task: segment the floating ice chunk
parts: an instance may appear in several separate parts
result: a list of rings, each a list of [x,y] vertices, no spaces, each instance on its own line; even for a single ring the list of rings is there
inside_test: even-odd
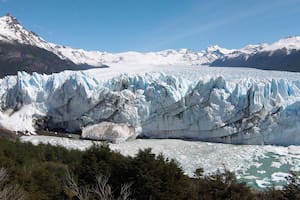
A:
[[[264,180],[256,180],[256,183],[259,188],[266,188],[271,186],[271,182],[266,179],[262,179]]]
[[[271,177],[272,181],[277,182],[281,181],[286,182],[286,177],[290,176],[289,175],[288,173],[278,172],[274,173],[271,175]]]
[[[278,162],[272,162],[271,165],[271,167],[278,168],[280,168],[282,165],[282,163]]]
[[[110,122],[101,122],[101,123],[84,127],[82,130],[82,138],[97,140],[104,140],[109,141],[115,143],[123,142],[131,138],[135,138],[135,131],[134,127],[131,127],[125,124],[118,124]]]

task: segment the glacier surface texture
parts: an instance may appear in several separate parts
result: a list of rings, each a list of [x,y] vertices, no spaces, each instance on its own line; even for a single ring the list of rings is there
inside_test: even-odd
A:
[[[210,76],[202,72],[198,74],[191,69],[188,73],[178,72],[174,73],[156,72],[129,74],[122,74],[104,79],[100,79],[88,72],[66,72],[50,75],[28,74],[22,71],[16,76],[9,76],[0,80],[1,109],[0,118],[0,126],[15,131],[22,131],[35,132],[36,128],[43,128],[73,132],[81,132],[83,138],[101,139],[118,142],[137,137],[154,138],[176,138],[239,144],[274,144],[283,145],[300,144],[300,135],[298,131],[300,127],[300,81],[297,74],[293,74],[297,78],[292,78],[282,73],[277,76],[266,78],[260,78],[255,76],[243,78],[228,78],[227,74],[220,76]],[[269,72],[253,71],[258,74],[263,73],[267,74]],[[226,74],[240,73],[237,71]]]

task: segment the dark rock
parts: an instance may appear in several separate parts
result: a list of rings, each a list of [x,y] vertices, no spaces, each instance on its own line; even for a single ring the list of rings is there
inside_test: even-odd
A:
[[[226,56],[222,58],[216,60],[210,64],[211,66],[232,67],[248,67],[267,70],[274,70],[285,71],[300,72],[300,50],[290,50],[289,53],[287,49],[283,48],[284,49],[279,49],[273,52],[259,52],[255,54],[251,55],[246,54],[242,54],[236,57],[232,57]]]
[[[49,74],[66,70],[84,70],[92,68],[96,68],[94,66],[84,65],[77,65],[71,61],[66,59],[62,59],[53,53],[44,49],[34,46],[16,43],[12,43],[0,42],[0,78],[1,78],[7,75],[16,75],[18,71],[25,71],[29,73],[33,73],[33,72]],[[99,66],[102,67],[109,67],[107,66]]]

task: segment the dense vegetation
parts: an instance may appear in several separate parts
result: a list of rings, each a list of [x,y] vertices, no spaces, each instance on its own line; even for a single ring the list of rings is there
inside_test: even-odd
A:
[[[292,173],[288,179],[289,183],[282,191],[278,191],[272,188],[264,192],[255,191],[251,189],[243,183],[238,182],[234,174],[226,170],[210,176],[203,176],[203,171],[199,168],[195,173],[195,178],[190,178],[184,175],[182,170],[174,160],[169,160],[162,155],[156,156],[148,149],[141,151],[134,157],[126,157],[109,149],[108,145],[95,146],[84,152],[73,150],[68,150],[62,147],[55,147],[48,145],[42,145],[34,146],[26,143],[16,142],[0,139],[0,198],[4,192],[19,195],[18,197],[10,197],[6,199],[30,199],[34,200],[61,199],[163,199],[269,199],[300,199],[300,184],[296,173]],[[1,172],[7,175],[1,183]]]

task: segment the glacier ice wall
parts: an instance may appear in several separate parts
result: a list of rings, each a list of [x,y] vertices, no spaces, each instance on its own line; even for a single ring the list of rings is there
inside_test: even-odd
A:
[[[83,129],[88,130],[98,130],[85,128],[94,125],[100,125],[105,122],[120,126],[126,124],[130,129],[134,128],[134,133],[122,135],[124,129],[116,134],[120,138],[136,136],[150,138],[178,138],[240,144],[278,144],[283,145],[300,144],[300,89],[300,81],[280,79],[281,78],[260,80],[250,79],[241,79],[237,81],[228,80],[223,77],[209,78],[200,76],[196,79],[186,79],[180,76],[162,73],[151,73],[140,75],[131,75],[123,74],[105,81],[100,81],[82,72],[68,72],[51,75],[28,74],[21,72],[16,76],[10,76],[0,80],[0,102],[1,106],[0,121],[1,126],[9,129],[34,131],[34,127],[42,126],[51,129],[61,129],[72,132],[79,132]],[[98,133],[85,133],[96,139]],[[13,125],[16,120],[18,121],[18,126]]]

